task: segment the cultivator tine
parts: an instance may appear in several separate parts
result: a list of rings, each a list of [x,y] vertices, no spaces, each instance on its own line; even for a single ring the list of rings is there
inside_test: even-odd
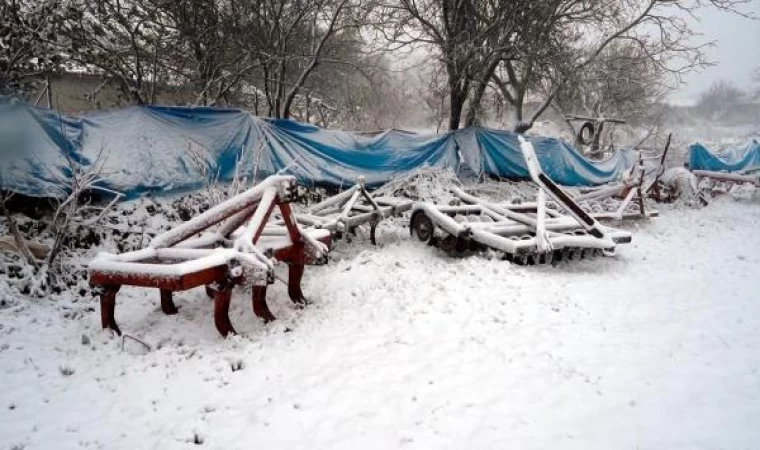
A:
[[[374,198],[366,188],[364,177],[359,177],[356,184],[349,189],[325,200],[311,208],[308,214],[298,214],[297,220],[308,226],[329,230],[336,239],[344,237],[348,238],[348,232],[355,233],[355,229],[359,226],[368,224],[370,228],[370,239],[373,245],[377,245],[377,227],[380,221],[388,217],[397,217],[412,208],[412,202],[405,199],[382,197]]]
[[[266,301],[267,285],[262,286],[254,285],[252,288],[252,305],[255,316],[261,319],[266,323],[272,322],[276,319],[269,309]]]
[[[164,289],[160,289],[161,306],[162,312],[167,315],[173,315],[178,313],[178,310],[176,306],[173,301],[172,296],[173,295],[172,291]]]
[[[289,264],[288,289],[288,294],[292,302],[298,306],[303,307],[309,303],[302,291],[301,286],[301,282],[304,271],[304,265],[294,264]]]
[[[552,264],[553,260],[553,252],[549,251],[550,252],[541,253],[539,256],[539,264],[543,265],[547,265]]]
[[[237,334],[232,325],[229,316],[229,308],[233,284],[223,281],[221,282],[217,282],[213,288],[214,292],[214,322],[217,329],[222,336],[227,337],[230,333]]]
[[[115,320],[115,304],[116,296],[121,286],[115,285],[111,285],[109,286],[103,286],[100,293],[101,323],[103,329],[110,329],[116,332],[119,336],[123,335]]]
[[[372,244],[373,245],[377,245],[376,236],[376,231],[379,221],[375,220],[371,220],[370,223],[370,240]]]

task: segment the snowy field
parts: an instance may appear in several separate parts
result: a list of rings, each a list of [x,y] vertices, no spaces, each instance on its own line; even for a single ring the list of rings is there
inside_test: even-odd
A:
[[[616,257],[586,260],[552,267],[520,267],[479,255],[456,260],[410,239],[402,221],[382,226],[377,248],[364,241],[340,244],[328,266],[307,269],[304,290],[314,303],[305,310],[293,309],[280,283],[268,295],[278,321],[266,326],[254,320],[248,294],[236,292],[231,318],[241,335],[223,340],[212,325],[211,304],[201,289],[177,294],[178,316],[162,315],[157,291],[124,288],[117,299],[117,319],[124,332],[152,346],[150,350],[100,329],[98,304],[94,298],[68,294],[49,300],[17,298],[0,279],[0,449],[177,449],[181,448],[278,449],[760,449],[760,202],[723,199],[701,210],[661,207],[661,218],[627,225],[635,233],[633,245],[620,246]]]

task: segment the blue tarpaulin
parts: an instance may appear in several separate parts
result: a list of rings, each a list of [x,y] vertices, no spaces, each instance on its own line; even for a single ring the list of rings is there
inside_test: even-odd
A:
[[[140,107],[91,113],[76,118],[63,116],[48,110],[18,104],[0,106],[0,188],[30,196],[61,196],[73,166],[86,169],[96,165],[102,174],[102,186],[121,192],[129,199],[150,193],[173,193],[197,189],[203,186],[204,178],[226,182],[236,177],[259,178],[278,172],[293,174],[305,185],[348,186],[359,176],[364,176],[369,185],[377,186],[416,169],[427,166],[469,170],[475,173],[516,179],[527,178],[528,174],[514,133],[477,127],[436,135],[425,135],[392,130],[370,137],[284,120],[261,119],[239,109],[219,108]],[[543,170],[559,184],[590,186],[615,181],[635,160],[634,151],[622,151],[606,161],[589,161],[568,144],[554,138],[532,137]]]
[[[618,151],[615,155],[603,161],[589,161],[569,144],[561,140],[547,137],[529,137],[544,172],[558,184],[569,186],[594,186],[619,180],[624,171],[634,165],[636,153],[629,150]],[[455,138],[461,145],[464,160],[473,171],[507,178],[520,179],[528,178],[529,174],[519,147],[518,135],[512,132],[475,127],[455,132]]]
[[[697,143],[689,146],[689,168],[692,170],[702,170],[717,171],[736,172],[756,168],[760,168],[760,143],[756,140],[751,140],[742,145],[728,147],[718,153],[713,153],[701,144]]]

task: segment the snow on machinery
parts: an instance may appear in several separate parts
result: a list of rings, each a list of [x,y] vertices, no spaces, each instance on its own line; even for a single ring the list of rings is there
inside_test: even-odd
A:
[[[620,221],[630,219],[653,218],[659,215],[658,211],[646,206],[646,199],[651,193],[653,186],[657,186],[657,190],[659,194],[660,187],[659,178],[662,173],[660,164],[655,171],[649,171],[644,167],[647,160],[658,159],[662,161],[665,155],[646,158],[640,152],[636,162],[631,168],[625,180],[619,183],[590,189],[581,189],[579,193],[573,196],[573,200],[593,217],[598,220],[613,221]]]
[[[455,197],[453,205],[443,206],[427,203],[416,203],[412,208],[410,232],[421,240],[437,246],[450,253],[460,253],[467,250],[490,249],[503,253],[505,258],[519,264],[546,264],[564,259],[582,258],[594,254],[613,253],[617,244],[631,242],[630,233],[601,225],[541,170],[532,145],[520,136],[520,147],[526,162],[532,181],[538,185],[538,201],[534,204],[495,204],[469,194],[458,188],[452,190]],[[547,195],[568,214],[562,214],[547,207]]]
[[[605,153],[611,153],[614,149],[614,145],[604,143],[602,139],[606,123],[610,125],[606,134],[610,135],[615,125],[623,125],[627,123],[624,119],[610,118],[601,116],[597,117],[592,117],[572,114],[568,114],[563,117],[569,123],[578,121],[582,122],[576,133],[576,141],[586,149],[585,155],[592,157],[603,157]]]
[[[357,227],[366,224],[370,224],[370,237],[372,244],[376,244],[376,227],[382,219],[390,217],[398,217],[412,208],[412,201],[393,197],[375,197],[367,191],[364,177],[359,177],[356,184],[349,189],[312,206],[307,212],[296,214],[296,220],[304,226],[319,229],[329,230],[333,237],[339,239],[346,233],[353,233]]]
[[[672,134],[669,134],[663,152],[653,155],[645,155],[642,150],[638,150],[638,158],[627,174],[622,182],[600,187],[580,189],[579,193],[573,196],[574,200],[597,220],[610,221],[617,221],[657,217],[660,212],[647,205],[646,199],[650,198],[658,202],[667,201],[672,201],[673,189],[662,181],[662,177],[665,172],[665,162],[671,143]]]
[[[646,199],[651,198],[659,202],[671,200],[673,190],[660,181],[665,169],[664,163],[670,147],[672,134],[669,134],[663,151],[655,155],[645,155],[643,150],[639,149],[637,160],[623,181],[605,186],[581,189],[573,198],[596,219],[616,221],[656,217],[659,213],[655,210],[646,206]],[[596,159],[604,158],[617,150],[612,142],[612,128],[607,130],[608,144],[602,137],[607,123],[612,127],[626,124],[626,120],[603,117],[591,117],[579,115],[565,115],[565,120],[569,123],[576,121],[583,122],[576,134],[576,142],[583,150],[584,155]],[[650,134],[633,147],[638,149]]]
[[[217,330],[224,336],[235,332],[228,315],[232,289],[237,285],[248,285],[252,287],[252,304],[255,315],[266,321],[275,319],[266,303],[266,287],[274,282],[274,265],[278,261],[288,264],[288,295],[295,304],[306,304],[300,285],[305,265],[325,263],[332,237],[327,230],[310,229],[304,230],[296,221],[290,206],[296,187],[296,179],[290,176],[272,176],[250,189],[208,210],[202,214],[154,238],[146,249],[116,255],[104,253],[97,256],[88,267],[90,282],[100,295],[101,325],[122,334],[114,318],[116,295],[122,285],[159,288],[162,312],[175,315],[177,309],[172,300],[172,293],[206,285],[207,293],[214,298],[214,320]],[[275,223],[268,222],[275,207],[279,209],[280,220]]]
[[[760,186],[760,168],[752,168],[736,172],[725,172],[701,170],[693,170],[692,173],[697,178],[699,193],[704,197],[707,193],[714,197],[719,194],[733,192],[737,189],[741,189],[751,193]]]

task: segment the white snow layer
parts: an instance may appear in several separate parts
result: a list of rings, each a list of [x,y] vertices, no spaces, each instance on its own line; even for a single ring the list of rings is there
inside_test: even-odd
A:
[[[328,266],[307,268],[304,291],[314,303],[302,311],[291,306],[282,283],[270,288],[269,303],[279,320],[266,326],[253,318],[248,293],[235,291],[230,317],[241,335],[223,340],[214,329],[210,302],[201,289],[175,294],[180,314],[165,317],[159,310],[159,291],[124,287],[117,298],[116,316],[124,332],[149,344],[150,348],[100,329],[97,300],[69,293],[53,300],[20,299],[1,283],[0,338],[0,447],[22,449],[131,448],[290,449],[623,449],[760,448],[760,246],[760,204],[722,199],[701,210],[669,210],[653,221],[633,226],[634,244],[621,247],[616,257],[569,262],[556,267],[521,267],[480,255],[457,260],[409,239],[403,221],[385,222],[378,231],[378,248],[363,240],[339,245]]]

